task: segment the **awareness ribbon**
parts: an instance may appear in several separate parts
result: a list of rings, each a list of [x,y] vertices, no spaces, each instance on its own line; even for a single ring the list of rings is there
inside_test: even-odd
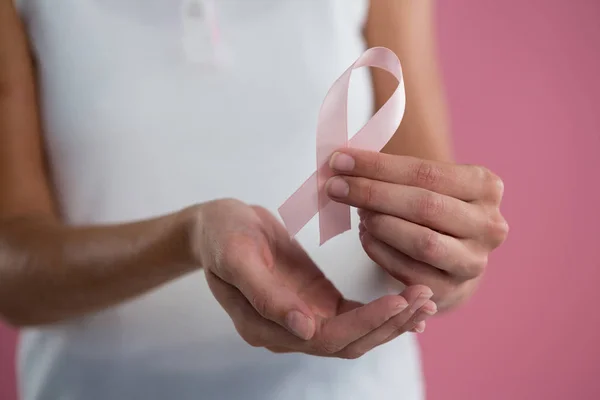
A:
[[[334,175],[328,164],[333,151],[347,147],[373,151],[380,151],[397,130],[403,117],[405,106],[405,95],[400,61],[393,51],[384,47],[375,47],[366,50],[333,84],[326,96],[320,110],[317,125],[317,170],[279,207],[279,213],[290,235],[295,236],[318,212],[319,216],[320,245],[340,234],[351,229],[350,206],[330,200],[325,191],[325,182]],[[375,67],[388,71],[398,80],[398,86],[392,95],[370,120],[348,141],[347,114],[348,92],[352,71],[362,67]]]

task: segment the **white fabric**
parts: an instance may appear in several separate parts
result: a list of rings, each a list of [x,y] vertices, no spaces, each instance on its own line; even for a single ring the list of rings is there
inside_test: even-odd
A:
[[[184,31],[180,0],[25,0],[19,3],[39,66],[44,131],[59,202],[68,224],[120,222],[153,216],[206,200],[230,196],[275,210],[315,168],[315,128],[318,109],[330,85],[364,50],[361,30],[368,3],[362,0],[214,0],[220,35],[220,67],[206,66],[211,59],[211,46],[196,29]],[[248,346],[238,337],[228,317],[213,298],[200,271],[125,304],[61,324],[23,332],[19,353],[20,390],[23,400],[250,399],[271,400],[422,399],[419,353],[413,335],[405,335],[355,361],[319,358],[302,355],[276,355]],[[318,222],[313,218],[298,238],[325,272],[349,298],[371,300],[390,288],[384,274],[363,254],[355,228],[318,248]],[[372,94],[367,70],[353,76],[349,109],[351,127],[358,128],[372,114]]]

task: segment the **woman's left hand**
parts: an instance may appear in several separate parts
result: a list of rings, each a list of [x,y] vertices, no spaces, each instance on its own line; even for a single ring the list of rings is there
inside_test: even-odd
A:
[[[330,165],[336,175],[327,182],[327,192],[333,200],[359,208],[361,242],[369,257],[393,276],[407,285],[424,284],[434,291],[434,300],[440,309],[448,309],[462,302],[472,294],[485,269],[489,253],[507,238],[508,226],[499,209],[503,193],[503,181],[484,167],[428,161],[410,157],[351,149],[344,149],[332,156]]]

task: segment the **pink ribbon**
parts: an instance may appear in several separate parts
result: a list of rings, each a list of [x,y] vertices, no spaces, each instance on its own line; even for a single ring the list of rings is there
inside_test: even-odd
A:
[[[290,235],[295,236],[318,212],[319,216],[320,245],[351,228],[350,206],[330,200],[325,191],[325,182],[334,175],[328,164],[333,151],[346,147],[357,148],[373,151],[380,151],[398,129],[404,113],[405,103],[404,87],[402,83],[402,71],[400,61],[392,51],[383,47],[375,47],[367,50],[352,64],[332,86],[326,96],[320,110],[317,126],[317,170],[279,207],[279,213]],[[352,71],[362,67],[378,67],[391,73],[400,83],[390,98],[366,124],[349,141],[347,127],[347,105],[349,84]]]

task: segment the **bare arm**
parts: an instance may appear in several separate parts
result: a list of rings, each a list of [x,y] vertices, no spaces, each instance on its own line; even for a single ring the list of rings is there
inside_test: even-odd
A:
[[[110,306],[142,293],[190,271],[196,267],[188,250],[188,224],[195,216],[195,208],[151,220],[122,225],[74,228],[65,226],[57,216],[44,164],[42,140],[37,110],[33,68],[24,31],[11,0],[0,0],[0,317],[17,326],[51,323]]]
[[[371,0],[368,18],[365,28],[365,37],[369,46],[384,46],[393,50],[402,61],[407,99],[405,116],[399,129],[383,151],[390,154],[415,156],[421,158],[440,161],[452,161],[452,154],[447,113],[437,55],[435,31],[435,0]],[[384,71],[374,70],[372,74],[375,94],[376,107],[380,107],[388,98],[396,86],[395,79]]]

